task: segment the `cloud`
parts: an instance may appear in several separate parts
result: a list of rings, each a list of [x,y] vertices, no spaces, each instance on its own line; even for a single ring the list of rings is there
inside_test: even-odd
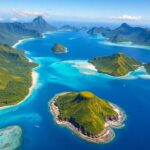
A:
[[[114,17],[116,16],[112,16],[109,18],[113,19],[120,20],[135,21],[138,21],[142,19],[142,16],[134,16],[126,15],[125,13],[125,15]]]
[[[9,20],[13,21],[18,21],[18,18],[14,17]]]
[[[30,17],[41,16],[47,16],[50,14],[47,12],[33,11],[29,11],[25,10],[21,11],[16,11],[18,10],[13,9],[13,13],[18,16],[26,17]]]

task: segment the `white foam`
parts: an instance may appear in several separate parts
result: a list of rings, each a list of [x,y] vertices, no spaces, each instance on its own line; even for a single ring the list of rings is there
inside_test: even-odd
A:
[[[99,41],[100,44],[112,46],[123,47],[136,48],[143,49],[150,50],[150,46],[137,45],[133,44],[131,43],[133,42],[123,42],[115,43],[108,41]]]

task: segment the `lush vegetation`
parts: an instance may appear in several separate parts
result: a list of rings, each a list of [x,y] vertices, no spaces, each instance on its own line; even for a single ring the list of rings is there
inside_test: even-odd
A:
[[[97,57],[93,59],[89,60],[89,62],[93,64],[99,72],[108,74],[114,76],[121,76],[125,75],[131,71],[134,71],[135,70],[143,64],[133,58],[128,57],[124,54],[122,53],[118,53],[116,54],[115,54],[111,56]]]
[[[32,68],[37,66],[36,64],[32,63],[30,63],[26,57],[25,57],[23,52],[21,51],[16,50],[6,45],[0,45],[0,106],[4,106],[9,105],[16,104],[25,98],[27,95],[29,91],[29,87],[30,87],[32,82],[32,78],[31,74],[32,72]]]
[[[112,30],[112,29],[100,27],[94,27],[88,31],[89,34],[94,35],[98,35],[100,34],[107,38],[108,40],[115,43],[122,42],[132,42],[134,44],[141,45],[145,45],[150,46],[150,30],[145,28],[137,27],[132,27],[129,25],[125,23],[124,23],[119,27],[117,28]]]
[[[73,92],[67,93],[64,95],[59,96],[55,104],[57,106],[58,106],[60,114],[59,115],[59,119],[61,120],[65,120],[70,122],[75,126],[81,130],[84,134],[91,135],[96,135],[100,133],[104,128],[105,121],[110,118],[116,118],[116,113],[112,108],[108,101],[102,99],[93,94],[93,93],[84,91],[86,92],[79,92],[81,93]]]
[[[67,50],[67,48],[66,48],[62,45],[58,43],[57,43],[52,47],[52,51],[55,53],[65,53]]]

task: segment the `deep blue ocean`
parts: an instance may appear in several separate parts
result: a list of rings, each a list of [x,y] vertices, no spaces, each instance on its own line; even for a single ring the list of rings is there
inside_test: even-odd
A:
[[[146,75],[145,70],[140,70],[132,73],[126,77],[120,78],[115,78],[86,69],[77,65],[76,65],[87,61],[87,60],[96,56],[102,56],[111,55],[118,52],[122,52],[143,62],[150,62],[150,50],[148,50],[137,48],[130,48],[104,45],[98,42],[104,40],[100,38],[91,37],[82,31],[80,32],[58,32],[46,34],[44,38],[34,39],[24,42],[17,46],[18,49],[25,51],[26,55],[40,65],[34,70],[40,75],[31,95],[27,99],[25,102],[15,107],[6,109],[0,111],[0,128],[12,125],[18,125],[23,128],[22,140],[22,144],[19,148],[19,150],[150,150],[150,76]],[[83,91],[81,90],[91,91],[97,95],[114,103],[122,108],[125,112],[127,116],[124,127],[120,129],[115,129],[116,136],[114,140],[107,144],[94,144],[83,140],[76,136],[67,128],[56,125],[53,116],[49,110],[48,103],[55,94],[66,91]],[[68,48],[69,52],[64,54],[58,55],[52,53],[51,48],[56,43],[60,43],[64,45]],[[90,71],[90,75],[86,73]]]

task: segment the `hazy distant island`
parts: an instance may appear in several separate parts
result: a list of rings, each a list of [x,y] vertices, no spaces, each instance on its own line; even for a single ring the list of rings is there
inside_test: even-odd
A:
[[[121,125],[122,125],[123,121],[124,121],[125,117],[124,113],[115,105],[105,100],[98,97],[92,93],[87,91],[82,91],[84,92],[74,92],[62,93],[57,95],[50,101],[49,105],[55,118],[57,123],[68,127],[75,133],[82,138],[89,141],[97,143],[103,143],[111,141],[114,137],[114,133],[112,129],[112,127],[117,127]]]
[[[89,60],[88,62],[94,65],[95,67],[98,71],[98,72],[103,73],[109,74],[109,75],[113,76],[117,76],[117,77],[126,75],[127,74],[132,71],[134,71],[140,67],[145,66],[146,71],[150,74],[150,64],[144,64],[137,60],[133,58],[129,57],[122,53],[117,53],[110,56],[99,56]]]
[[[67,48],[61,44],[59,43],[55,43],[53,47],[51,48],[53,52],[57,54],[66,53],[67,52]]]
[[[14,49],[6,45],[4,45],[0,44],[0,107],[5,106],[14,105],[18,103],[24,99],[28,94],[29,93],[29,89],[32,85],[33,80],[33,76],[32,69],[38,65],[36,64],[31,62],[25,57],[24,52]]]
[[[67,31],[78,31],[79,29],[73,26],[69,25],[65,25],[63,26],[58,30]]]
[[[109,41],[115,43],[131,42],[133,44],[137,45],[150,46],[150,30],[146,28],[138,27],[132,27],[126,23],[123,23],[121,26],[113,30],[108,28],[100,27],[95,27],[91,28],[88,32],[88,34],[93,35],[101,35],[107,38],[108,40]]]

